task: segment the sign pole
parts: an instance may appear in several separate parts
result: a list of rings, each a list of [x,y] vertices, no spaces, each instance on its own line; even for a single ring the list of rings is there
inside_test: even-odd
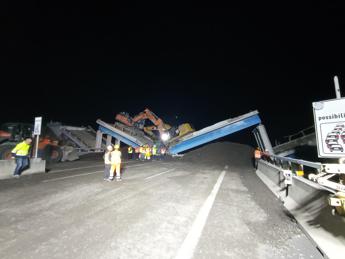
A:
[[[334,81],[335,87],[336,97],[337,99],[341,99],[341,94],[340,90],[339,81],[337,76],[334,76]]]
[[[36,137],[35,154],[34,158],[38,158],[38,151],[39,137],[41,133],[42,117],[35,117],[34,132],[34,136]]]
[[[38,149],[39,139],[39,135],[35,135],[36,139],[35,149],[35,153],[34,158],[38,158]]]

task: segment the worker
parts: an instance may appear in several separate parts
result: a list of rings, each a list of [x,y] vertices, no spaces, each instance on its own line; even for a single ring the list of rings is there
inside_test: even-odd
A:
[[[145,158],[145,150],[144,146],[140,146],[139,160],[140,159],[142,162]]]
[[[113,151],[113,147],[112,145],[108,145],[107,147],[107,151],[105,153],[103,157],[104,159],[104,165],[105,163],[104,170],[104,180],[107,181],[111,181],[110,177],[111,163],[111,152]]]
[[[152,160],[156,160],[157,156],[157,146],[155,145],[153,145],[152,150]]]
[[[133,150],[132,146],[128,146],[128,159],[132,160],[133,158]]]
[[[151,158],[151,150],[150,146],[146,145],[145,152],[145,160],[150,160]]]
[[[113,180],[114,176],[114,172],[116,172],[116,181],[121,181],[120,169],[121,167],[121,151],[118,149],[120,148],[118,144],[116,144],[113,151],[111,153],[111,167],[109,180]]]
[[[29,165],[29,151],[31,146],[32,140],[32,138],[30,137],[26,137],[24,141],[16,145],[14,149],[11,151],[12,155],[12,158],[15,158],[16,166],[13,176],[13,177],[18,178],[19,178],[24,169]]]
[[[257,170],[258,164],[258,162],[261,158],[261,152],[260,148],[257,147],[254,152],[254,166]]]
[[[134,156],[135,160],[138,160],[139,159],[140,151],[140,147],[139,146],[135,148],[134,152]]]
[[[164,159],[166,153],[166,149],[163,145],[160,150],[161,157],[160,155],[161,159]]]

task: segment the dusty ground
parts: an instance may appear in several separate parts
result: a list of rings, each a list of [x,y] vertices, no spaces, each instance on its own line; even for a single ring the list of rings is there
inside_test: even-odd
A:
[[[90,156],[79,161],[61,164],[52,167],[49,173],[22,177],[18,179],[4,180],[0,182],[0,258],[171,258],[321,258],[318,252],[294,222],[285,213],[280,203],[256,176],[251,163],[252,149],[246,146],[230,143],[216,143],[192,151],[181,158],[150,162],[124,161],[123,182],[104,182],[102,174],[103,166],[99,156]]]

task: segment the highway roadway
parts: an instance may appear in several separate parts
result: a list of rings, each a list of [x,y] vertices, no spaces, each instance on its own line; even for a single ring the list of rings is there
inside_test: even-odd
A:
[[[79,161],[63,163],[52,166],[48,173],[25,175],[18,179],[0,180],[0,258],[119,258],[123,259],[138,258],[162,259],[167,258],[185,259],[194,258],[247,258],[323,258],[313,244],[301,230],[292,218],[285,213],[282,205],[257,177],[251,164],[238,166],[226,161],[222,163],[189,162],[180,157],[172,160],[144,162],[136,161],[124,161],[122,182],[103,182],[103,164],[100,156],[90,156]]]

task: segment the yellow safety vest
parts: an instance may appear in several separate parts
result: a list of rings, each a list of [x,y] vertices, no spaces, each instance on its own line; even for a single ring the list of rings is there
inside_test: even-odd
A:
[[[115,150],[111,152],[111,163],[113,164],[117,164],[121,163],[121,152],[119,150]]]
[[[28,156],[30,147],[31,146],[24,141],[20,143],[16,145],[16,146],[12,151],[12,153],[14,153],[18,156]]]
[[[155,155],[157,154],[157,147],[153,147],[152,150],[152,154]]]

